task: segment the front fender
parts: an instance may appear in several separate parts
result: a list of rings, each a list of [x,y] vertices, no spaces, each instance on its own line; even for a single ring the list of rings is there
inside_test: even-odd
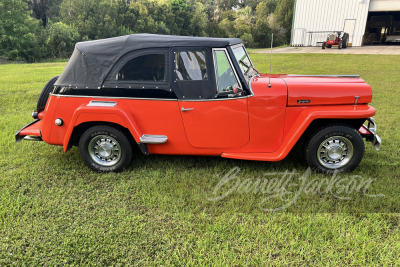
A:
[[[345,105],[341,106],[317,106],[302,108],[301,109],[293,108],[294,112],[287,112],[289,113],[293,113],[293,117],[287,117],[285,124],[289,124],[291,127],[285,127],[285,135],[281,146],[275,152],[269,153],[235,153],[231,152],[227,153],[222,153],[222,157],[248,160],[269,161],[278,161],[284,159],[292,149],[296,143],[312,122],[317,119],[366,119],[375,115],[375,108],[367,105],[358,105],[356,106]]]
[[[140,141],[140,137],[142,134],[133,117],[130,113],[127,113],[120,109],[115,107],[100,107],[86,106],[86,105],[77,108],[74,113],[71,120],[64,138],[63,142],[64,152],[66,152],[73,132],[76,127],[81,124],[87,122],[101,122],[114,123],[128,129],[137,143]]]

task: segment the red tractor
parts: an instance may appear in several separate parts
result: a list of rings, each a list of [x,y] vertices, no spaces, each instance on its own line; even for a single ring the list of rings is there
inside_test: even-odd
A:
[[[322,45],[322,49],[328,48],[332,48],[333,45],[338,45],[338,49],[346,48],[348,47],[349,39],[349,34],[345,32],[344,32],[336,31],[337,32],[330,33],[327,38],[326,43],[325,41]]]

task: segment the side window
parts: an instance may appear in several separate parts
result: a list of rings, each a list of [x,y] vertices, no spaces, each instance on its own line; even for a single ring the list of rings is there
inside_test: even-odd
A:
[[[123,67],[118,71],[116,79],[118,80],[133,81],[162,82],[166,80],[165,75],[165,54],[149,54],[147,55],[142,55],[134,58],[125,63]]]
[[[207,74],[206,63],[205,51],[180,51],[175,54],[175,62],[176,78],[178,81],[203,80],[208,80]]]
[[[241,89],[238,81],[233,70],[228,58],[224,50],[214,50],[214,61],[216,74],[217,86],[217,90],[218,94],[225,93],[236,93],[240,89]]]

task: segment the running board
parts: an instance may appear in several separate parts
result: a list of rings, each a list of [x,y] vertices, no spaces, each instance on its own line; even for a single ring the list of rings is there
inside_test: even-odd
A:
[[[143,134],[140,138],[140,143],[147,144],[162,144],[167,142],[168,138],[167,136],[163,135],[153,135]]]

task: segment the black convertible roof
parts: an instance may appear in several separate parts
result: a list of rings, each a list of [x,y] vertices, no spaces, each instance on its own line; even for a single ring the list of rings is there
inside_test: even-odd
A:
[[[132,51],[147,48],[193,47],[212,47],[217,48],[242,43],[241,39],[237,38],[217,38],[201,37],[179,36],[168,35],[146,34],[133,34],[129,35],[92,41],[80,42],[75,45],[75,49],[68,63],[55,84],[57,86],[71,86],[75,88],[85,88],[89,89],[100,88],[105,78],[118,59],[125,54]]]

